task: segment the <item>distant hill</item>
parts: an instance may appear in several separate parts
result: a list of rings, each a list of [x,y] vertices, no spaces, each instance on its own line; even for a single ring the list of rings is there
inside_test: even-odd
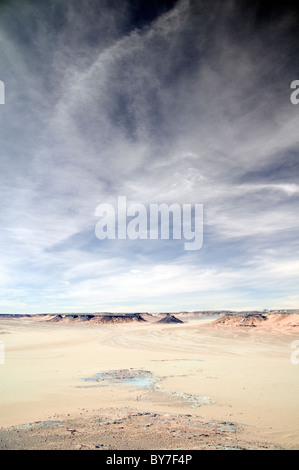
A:
[[[116,323],[139,322],[146,322],[138,312],[133,314],[119,314],[121,315],[113,314],[102,314],[74,315],[69,314],[47,315],[45,320],[49,322],[85,322],[102,324],[111,323]]]
[[[166,315],[166,316],[161,319],[157,322],[155,323],[167,323],[165,324],[174,323],[184,323],[184,322],[173,315],[169,314]]]
[[[238,313],[236,314],[228,314],[223,316],[217,320],[209,324],[209,327],[245,327],[269,329],[278,328],[290,328],[299,327],[299,317],[298,313]]]

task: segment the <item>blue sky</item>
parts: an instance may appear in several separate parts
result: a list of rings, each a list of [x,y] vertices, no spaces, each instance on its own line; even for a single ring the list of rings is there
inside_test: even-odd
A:
[[[15,0],[4,2],[0,9],[0,79],[5,83],[6,105],[0,105],[0,185],[1,199],[0,222],[0,313],[173,311],[211,309],[299,308],[299,218],[299,107],[290,103],[291,82],[299,78],[297,49],[298,13],[287,1],[285,7],[269,9],[269,2],[184,0],[156,2],[71,0],[43,2]],[[183,240],[97,240],[95,209],[101,202],[116,205],[118,195],[125,195],[128,201],[148,205],[152,203],[204,204],[204,242],[201,250],[190,252],[183,250]]]

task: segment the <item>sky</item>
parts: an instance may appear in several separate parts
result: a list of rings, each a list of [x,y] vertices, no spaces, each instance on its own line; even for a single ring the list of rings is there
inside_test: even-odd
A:
[[[0,313],[91,312],[157,312],[225,309],[236,310],[299,308],[299,107],[290,101],[292,80],[299,80],[298,39],[299,14],[294,2],[234,0],[138,0],[52,0],[45,2],[30,0],[6,0],[0,5],[0,80],[5,84],[5,104],[0,104]],[[203,204],[203,244],[199,250],[184,250],[184,240],[119,239],[99,240],[96,235],[96,209],[100,203],[117,207],[118,196],[125,196],[129,204]]]

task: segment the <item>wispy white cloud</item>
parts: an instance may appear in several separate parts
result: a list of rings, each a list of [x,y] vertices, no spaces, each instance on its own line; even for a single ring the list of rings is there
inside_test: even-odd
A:
[[[130,25],[128,1],[117,9],[105,2],[82,2],[82,7],[75,3],[51,2],[51,6],[18,3],[19,9],[6,8],[0,23],[1,63],[5,74],[7,97],[3,118],[1,160],[1,250],[3,296],[12,307],[14,295],[16,309],[77,306],[79,310],[92,309],[97,305],[112,309],[181,304],[186,303],[196,309],[196,303],[213,307],[216,285],[220,304],[222,297],[236,306],[233,291],[240,305],[253,304],[248,293],[260,288],[262,278],[269,282],[265,300],[281,285],[284,278],[290,280],[286,266],[291,266],[291,280],[297,280],[296,267],[298,252],[294,233],[298,230],[298,167],[296,162],[299,146],[297,109],[289,101],[289,79],[295,68],[288,59],[295,51],[295,38],[290,34],[295,22],[288,15],[257,28],[253,11],[243,18],[237,2],[217,2],[217,9],[208,8],[205,3],[182,0],[141,29]],[[126,195],[129,201],[147,204],[155,202],[203,203],[205,218],[204,250],[193,258],[167,243],[157,253],[152,245],[101,245],[94,235],[95,209],[102,202],[116,203],[117,195]],[[293,248],[293,259],[281,259],[275,255],[268,263],[264,258],[265,243],[278,254],[277,236],[281,236],[284,244]],[[285,283],[279,302],[295,297],[295,282]],[[234,246],[226,256],[225,251],[232,242]],[[223,254],[218,261],[215,252]],[[264,268],[258,259],[266,261]]]

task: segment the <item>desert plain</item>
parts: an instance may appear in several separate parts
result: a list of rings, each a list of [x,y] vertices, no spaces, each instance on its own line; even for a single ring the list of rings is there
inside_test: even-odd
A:
[[[275,312],[266,313],[185,312],[170,314],[94,315],[54,315],[0,316],[0,339],[5,353],[0,368],[0,449],[59,449],[82,450],[213,449],[289,449],[299,449],[299,365],[294,359],[294,344],[299,338],[299,312]]]

